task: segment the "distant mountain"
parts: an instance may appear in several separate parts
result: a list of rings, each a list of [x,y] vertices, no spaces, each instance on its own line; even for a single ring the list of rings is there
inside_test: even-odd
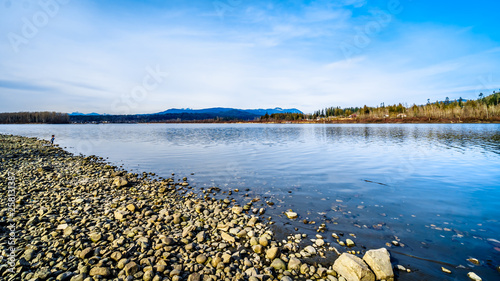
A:
[[[303,112],[295,108],[289,109],[284,109],[277,107],[273,109],[248,109],[243,111],[245,111],[256,115],[263,116],[267,113],[269,114],[280,113],[303,113]]]
[[[86,114],[84,113],[77,112],[73,112],[68,114],[70,116],[93,116],[108,115],[106,114],[102,114],[94,113],[96,112]]]
[[[196,109],[169,109],[162,112],[151,114],[116,115],[114,115],[93,113],[85,114],[78,112],[69,113],[70,122],[75,123],[100,123],[104,122],[117,123],[135,123],[158,122],[203,121],[217,120],[218,121],[236,121],[240,120],[247,121],[252,121],[258,119],[267,113],[270,115],[274,113],[303,113],[297,109],[284,109],[280,108],[268,109],[240,109],[216,107],[218,108]]]
[[[229,108],[215,107],[217,108],[197,109],[192,109],[188,108],[184,109],[169,109],[165,111],[157,113],[155,114],[169,114],[192,113],[196,113],[196,114],[200,113],[207,114],[231,113],[245,112],[254,115],[258,117],[263,116],[267,113],[269,114],[278,113],[303,113],[299,110],[294,108],[290,109],[284,109],[277,107],[273,109],[241,109]]]

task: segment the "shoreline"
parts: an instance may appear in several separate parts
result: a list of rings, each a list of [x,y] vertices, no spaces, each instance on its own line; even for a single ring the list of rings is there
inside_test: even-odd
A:
[[[305,237],[299,234],[287,237],[286,241],[276,241],[274,221],[265,217],[265,210],[255,208],[250,202],[238,206],[234,200],[214,198],[220,190],[213,187],[194,194],[187,178],[157,178],[152,174],[139,174],[130,173],[113,166],[96,156],[75,156],[56,146],[50,146],[48,141],[24,137],[0,135],[2,179],[14,178],[16,211],[13,217],[18,235],[15,258],[14,275],[10,275],[6,266],[7,232],[0,239],[2,248],[0,275],[10,280],[38,278],[42,280],[52,277],[64,280],[91,280],[90,275],[123,280],[138,278],[144,280],[208,280],[221,280],[225,278],[240,280],[303,280],[307,279],[342,280],[338,273],[347,277],[350,273],[348,264],[337,264],[340,254],[336,248],[355,255],[341,254],[342,259],[354,260],[366,266],[364,275],[377,274],[375,267],[353,257],[364,258],[367,252],[388,258],[388,254],[362,249],[355,245],[351,248],[325,242],[323,238],[333,234],[329,232],[318,232],[318,237]],[[9,200],[4,195],[2,199],[1,228],[7,228],[9,216],[5,209]],[[393,273],[392,267],[398,265],[379,261],[385,268],[386,274]],[[348,234],[338,240],[350,245]]]
[[[434,118],[416,117],[394,118],[361,118],[357,117],[351,118],[342,118],[323,118],[319,120],[272,120],[244,121],[240,120],[222,121],[216,121],[212,119],[202,120],[170,121],[154,122],[102,122],[98,121],[84,122],[54,123],[0,123],[2,125],[15,125],[38,124],[56,125],[81,124],[500,124],[500,117],[486,119],[478,118]]]

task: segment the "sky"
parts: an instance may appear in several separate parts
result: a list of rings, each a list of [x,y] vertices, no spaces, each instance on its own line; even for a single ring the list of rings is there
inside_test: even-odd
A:
[[[257,108],[297,108],[307,113],[330,106],[343,107],[403,103],[410,105],[445,99],[472,98],[500,89],[500,1],[483,0],[471,1],[383,0],[298,1],[188,0],[105,1],[47,0],[0,0],[0,112],[45,111],[120,114],[155,113],[171,108],[189,108],[230,107],[246,109]]]

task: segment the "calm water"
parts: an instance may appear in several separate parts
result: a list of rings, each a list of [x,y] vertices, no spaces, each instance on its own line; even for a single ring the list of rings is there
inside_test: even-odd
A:
[[[152,171],[165,178],[176,172],[176,177],[187,176],[197,189],[216,185],[224,190],[239,188],[240,192],[232,195],[238,202],[245,203],[251,198],[260,197],[275,203],[266,213],[276,217],[284,232],[295,233],[295,226],[302,232],[313,234],[319,223],[326,222],[329,241],[333,242],[330,232],[345,233],[344,241],[350,232],[356,234],[355,243],[368,248],[383,247],[388,242],[399,239],[405,246],[390,248],[395,264],[401,264],[416,271],[410,274],[400,273],[399,280],[439,279],[444,280],[467,280],[466,273],[472,270],[485,280],[500,280],[500,274],[495,267],[500,266],[500,124],[451,124],[329,125],[187,124],[140,124],[128,125],[108,124],[104,125],[0,125],[0,132],[50,139],[51,134],[56,134],[56,142],[71,152],[108,157],[110,161],[132,171]],[[291,222],[280,214],[289,208],[299,213],[300,220]],[[466,260],[471,257],[479,259],[482,265],[475,266]],[[441,272],[441,265],[453,271],[451,276]],[[302,219],[316,221],[317,225],[303,225]]]

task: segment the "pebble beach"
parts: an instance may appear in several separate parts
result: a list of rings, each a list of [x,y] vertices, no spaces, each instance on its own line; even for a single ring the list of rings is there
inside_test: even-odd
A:
[[[336,245],[325,241],[327,236],[339,239],[338,234],[321,230],[313,237],[303,234],[286,234],[278,239],[274,231],[276,226],[272,217],[266,216],[264,208],[256,208],[254,203],[261,199],[255,198],[245,204],[240,204],[234,200],[215,198],[220,191],[216,186],[193,193],[188,177],[173,175],[165,179],[149,173],[130,173],[97,156],[74,155],[45,140],[0,134],[0,181],[2,193],[0,208],[0,280],[146,280],[249,280],[256,281],[279,280],[348,280],[396,280],[395,271],[412,271],[391,262],[390,252],[387,248],[352,250],[355,242],[346,237]],[[473,271],[468,274],[469,280],[482,280]],[[298,215],[290,210],[284,214],[292,220]]]

